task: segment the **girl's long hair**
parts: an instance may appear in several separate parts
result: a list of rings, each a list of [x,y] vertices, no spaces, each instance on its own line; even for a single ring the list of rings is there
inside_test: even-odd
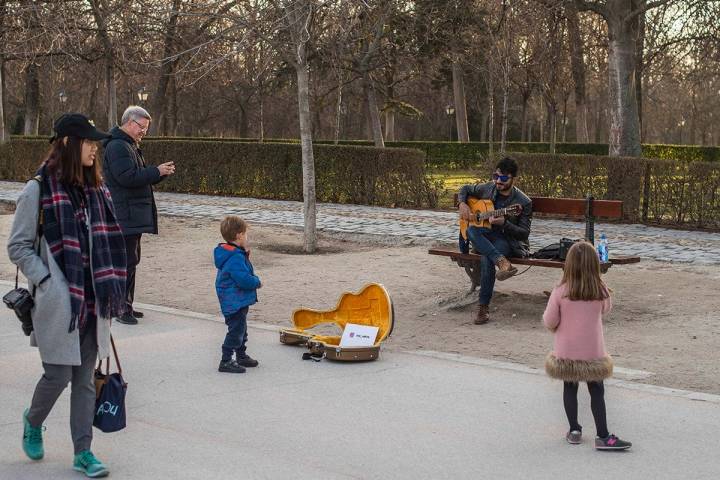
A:
[[[99,163],[99,155],[96,155],[96,159],[91,167],[86,167],[82,165],[82,148],[83,142],[88,141],[74,136],[67,136],[67,143],[61,138],[56,139],[52,144],[51,148],[44,161],[47,165],[49,173],[56,175],[61,184],[82,186],[86,185],[97,188],[102,182],[101,170]]]
[[[585,241],[574,243],[567,254],[563,271],[563,276],[561,284],[567,285],[568,292],[567,297],[571,300],[602,300],[609,297],[610,290],[601,279],[600,264],[597,253],[593,245]]]

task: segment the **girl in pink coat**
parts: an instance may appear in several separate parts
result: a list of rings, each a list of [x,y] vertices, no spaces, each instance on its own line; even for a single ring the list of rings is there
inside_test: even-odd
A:
[[[577,395],[579,382],[587,382],[597,434],[594,447],[599,450],[625,450],[631,447],[631,443],[623,440],[608,432],[606,418],[603,380],[612,376],[613,363],[605,348],[603,335],[602,316],[610,311],[612,305],[609,289],[601,279],[599,259],[593,245],[587,242],[578,242],[569,249],[565,262],[562,281],[552,292],[543,316],[544,326],[554,333],[554,349],[546,358],[545,368],[548,375],[564,382],[563,401],[570,428],[566,436],[567,441],[572,444],[581,444],[582,428],[578,421],[578,406]]]

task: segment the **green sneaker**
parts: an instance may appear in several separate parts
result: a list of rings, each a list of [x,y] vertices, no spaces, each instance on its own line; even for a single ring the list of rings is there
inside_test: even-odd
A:
[[[98,460],[90,450],[84,450],[74,456],[73,469],[83,473],[88,477],[94,478],[108,476],[109,471],[105,465],[99,460]]]
[[[44,428],[43,426],[37,427],[32,427],[27,418],[29,409],[26,409],[23,414],[23,421],[24,429],[22,445],[24,451],[29,458],[33,460],[41,460],[44,456],[44,451],[42,433]]]

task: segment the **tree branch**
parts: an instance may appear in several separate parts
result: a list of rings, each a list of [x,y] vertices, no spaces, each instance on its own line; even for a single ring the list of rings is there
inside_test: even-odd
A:
[[[591,11],[596,13],[600,15],[606,19],[609,17],[609,12],[606,5],[602,3],[597,2],[588,0],[574,0],[577,7],[580,11]]]
[[[651,9],[667,4],[675,0],[653,0],[646,3],[628,14],[624,19],[625,22],[628,22],[640,15]]]

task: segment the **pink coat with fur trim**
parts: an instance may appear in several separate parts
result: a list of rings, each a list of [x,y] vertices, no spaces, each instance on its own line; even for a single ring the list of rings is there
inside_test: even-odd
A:
[[[555,332],[554,349],[546,359],[546,371],[552,377],[567,381],[597,381],[610,377],[612,373],[612,361],[605,349],[603,332],[602,315],[611,311],[612,303],[610,297],[603,300],[587,301],[572,301],[567,297],[568,287],[563,284],[553,290],[543,316],[544,325],[550,330]]]

